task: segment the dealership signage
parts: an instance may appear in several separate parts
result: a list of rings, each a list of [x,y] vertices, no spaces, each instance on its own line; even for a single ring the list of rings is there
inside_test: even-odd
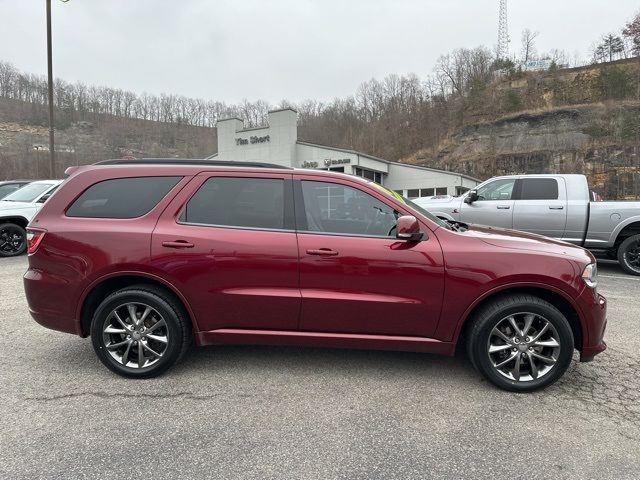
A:
[[[260,137],[256,136],[252,136],[248,139],[244,138],[237,138],[235,139],[236,143],[237,146],[244,145],[262,143],[270,142],[270,137],[271,136],[267,135],[266,136],[262,136]]]
[[[349,164],[351,160],[349,158],[346,158],[342,159],[325,159],[323,164],[327,167],[344,164]]]
[[[324,159],[323,164],[325,168],[327,168],[338,165],[349,164],[351,163],[351,159],[347,158],[341,159]],[[301,164],[302,168],[319,168],[319,162],[313,161],[306,161]]]

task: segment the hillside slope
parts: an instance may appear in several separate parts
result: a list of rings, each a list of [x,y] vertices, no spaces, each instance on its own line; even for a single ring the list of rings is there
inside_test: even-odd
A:
[[[588,176],[592,188],[608,199],[635,199],[640,197],[640,100],[628,100],[640,97],[640,60],[634,59],[603,66],[592,66],[542,74],[529,74],[520,79],[502,81],[494,84],[492,94],[510,100],[518,106],[527,106],[527,110],[519,111],[494,119],[480,108],[474,112],[476,120],[454,129],[436,148],[419,150],[401,161],[466,173],[484,179],[497,175],[529,173],[581,173]]]
[[[216,129],[211,128],[159,122],[100,114],[85,115],[82,119],[70,117],[60,114],[61,119],[56,130],[56,176],[60,177],[67,166],[91,163],[110,158],[120,158],[128,154],[138,157],[168,157],[201,158],[217,151]],[[0,180],[12,178],[43,178],[49,176],[48,132],[46,110],[43,106],[0,97]]]

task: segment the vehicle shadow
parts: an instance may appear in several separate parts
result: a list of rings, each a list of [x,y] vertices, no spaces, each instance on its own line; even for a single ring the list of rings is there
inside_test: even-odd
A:
[[[630,277],[631,279],[636,277],[627,273],[623,270],[618,261],[607,258],[601,255],[595,255],[596,257],[599,273],[611,274]]]

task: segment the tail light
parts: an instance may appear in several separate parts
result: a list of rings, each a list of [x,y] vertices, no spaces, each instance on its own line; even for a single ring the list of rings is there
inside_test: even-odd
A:
[[[27,251],[29,255],[35,253],[44,237],[46,232],[45,230],[33,228],[27,228]]]

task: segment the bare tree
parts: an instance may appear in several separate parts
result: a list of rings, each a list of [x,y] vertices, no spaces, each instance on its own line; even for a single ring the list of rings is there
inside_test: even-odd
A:
[[[624,37],[630,42],[631,46],[631,50],[632,54],[636,56],[640,56],[640,13],[638,13],[626,26],[622,32]]]
[[[527,28],[522,32],[521,43],[521,50],[522,62],[525,64],[530,60],[534,58],[536,54],[536,48],[535,41],[539,34],[539,32],[534,32]]]

